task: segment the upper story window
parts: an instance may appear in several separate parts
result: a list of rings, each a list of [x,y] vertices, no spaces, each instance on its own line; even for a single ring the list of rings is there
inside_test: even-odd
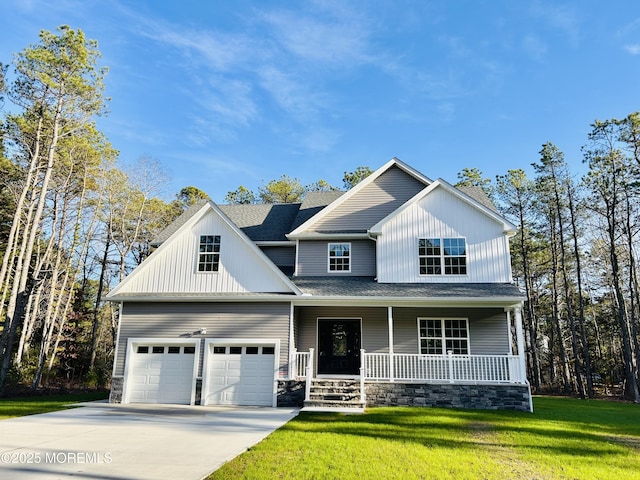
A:
[[[464,238],[419,238],[418,251],[420,275],[467,275],[466,256],[466,243]]]
[[[351,243],[328,243],[328,272],[350,272],[350,257]]]
[[[216,272],[219,270],[220,250],[220,242],[221,238],[220,235],[201,235],[199,242],[198,265],[198,272]]]
[[[466,355],[469,353],[469,332],[467,319],[430,319],[418,318],[420,354],[446,354],[448,353]]]

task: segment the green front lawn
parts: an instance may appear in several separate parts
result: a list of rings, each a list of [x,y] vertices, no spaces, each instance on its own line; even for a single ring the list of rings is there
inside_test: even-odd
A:
[[[92,401],[106,399],[108,394],[104,392],[91,392],[87,393],[71,394],[47,396],[40,396],[16,398],[0,399],[0,420],[28,415],[45,413],[69,408],[69,405],[74,403]]]
[[[456,479],[640,479],[640,405],[598,401],[583,401],[572,399],[538,397],[534,399],[535,413],[497,411],[470,411],[424,408],[382,408],[368,409],[365,415],[349,415],[318,413],[303,413],[247,452],[226,464],[210,476],[209,480],[226,479]]]

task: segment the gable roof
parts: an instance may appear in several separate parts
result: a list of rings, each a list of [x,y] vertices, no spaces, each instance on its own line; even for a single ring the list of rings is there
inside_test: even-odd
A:
[[[227,218],[241,230],[254,242],[287,241],[286,234],[310,218],[346,192],[343,191],[328,191],[324,192],[308,192],[301,203],[281,204],[226,204],[216,205]],[[191,205],[152,240],[151,245],[157,247],[167,240],[195,215],[196,215],[207,201],[202,201]]]
[[[483,189],[479,186],[455,186],[453,187],[464,193],[475,200],[482,205],[495,212],[499,213],[495,205],[491,199]]]
[[[502,225],[505,233],[511,235],[515,234],[517,227],[499,214],[496,210],[485,205],[471,196],[442,179],[438,179],[399,208],[380,221],[370,229],[370,233],[374,235],[378,235],[382,233],[382,226],[396,216],[417,203],[435,190],[440,188],[460,199],[496,222]]]
[[[288,236],[288,238],[295,238],[310,232],[312,235],[318,233],[339,233],[343,231],[314,232],[313,227],[323,221],[333,212],[339,209],[364,190],[371,187],[380,178],[386,173],[395,168],[400,170],[416,181],[425,186],[431,184],[432,180],[422,174],[416,170],[394,157],[384,165],[375,171],[343,195],[338,198],[325,208],[296,227]],[[366,233],[366,229],[355,229],[349,233]],[[401,202],[405,203],[406,200]]]
[[[299,212],[300,206],[299,202],[294,204],[240,204],[220,205],[219,207],[222,212],[253,241],[287,241],[285,235],[290,231],[292,223]]]
[[[280,289],[285,288],[290,294],[301,295],[300,290],[291,281],[241,229],[231,221],[214,202],[205,202],[195,212],[191,211],[187,212],[184,218],[171,227],[173,231],[164,242],[131,273],[106,296],[108,300],[118,300],[125,297],[132,292],[127,292],[127,286],[135,281],[154,265],[179,237],[196,226],[206,215],[212,212],[232,231],[236,238],[235,244],[239,241],[246,251],[250,251],[259,258],[261,267],[264,267],[269,274],[264,278],[268,278],[279,284]],[[160,297],[164,295],[175,296],[178,292],[169,292],[165,293],[157,293]],[[220,293],[212,291],[206,293],[214,296]],[[253,292],[249,291],[248,294],[256,293],[260,294],[265,292]]]

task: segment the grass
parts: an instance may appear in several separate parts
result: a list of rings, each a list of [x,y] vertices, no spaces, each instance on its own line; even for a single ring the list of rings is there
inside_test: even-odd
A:
[[[242,455],[224,465],[210,476],[208,480],[231,479],[443,479],[527,479],[640,479],[640,405],[591,400],[585,401],[563,398],[536,397],[534,401],[535,413],[500,411],[471,411],[405,407],[368,409],[365,415],[348,415],[321,413],[303,413]]]
[[[99,400],[107,398],[106,392],[90,392],[88,393],[68,394],[62,395],[44,396],[24,397],[18,398],[0,399],[0,420],[29,415],[44,413],[61,410],[68,408],[70,404],[89,401]]]

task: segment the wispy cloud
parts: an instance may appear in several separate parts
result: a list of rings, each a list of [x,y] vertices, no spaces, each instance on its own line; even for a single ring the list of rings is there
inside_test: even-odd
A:
[[[529,57],[537,61],[539,61],[543,59],[547,53],[548,49],[547,45],[541,40],[538,36],[529,34],[524,37],[522,41],[522,45],[525,52]]]
[[[549,26],[564,33],[574,47],[580,43],[581,37],[581,32],[580,28],[581,22],[578,10],[574,7],[566,5],[560,5],[553,3],[548,3],[540,1],[534,1],[531,5],[530,10],[534,16],[541,19]]]
[[[634,56],[640,55],[640,44],[633,44],[631,45],[625,45],[624,48],[628,53]]]

